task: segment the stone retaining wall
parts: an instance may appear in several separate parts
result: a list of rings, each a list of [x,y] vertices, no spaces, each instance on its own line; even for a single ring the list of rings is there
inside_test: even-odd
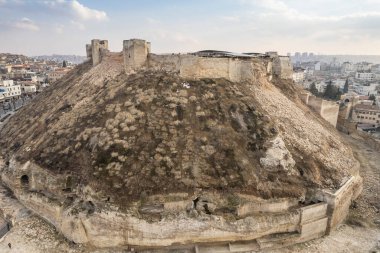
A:
[[[294,208],[294,201],[274,200],[263,205],[259,215],[253,214],[259,210],[253,203],[247,203],[240,208],[247,214],[252,213],[252,215],[233,222],[226,222],[223,217],[205,214],[201,219],[180,215],[168,220],[151,223],[139,218],[111,209],[104,210],[98,209],[91,213],[78,207],[79,204],[89,200],[78,200],[73,204],[65,206],[63,195],[53,194],[63,186],[59,184],[65,180],[46,172],[41,168],[31,163],[27,163],[22,165],[12,162],[9,168],[3,169],[2,179],[13,191],[18,199],[27,207],[51,223],[70,240],[79,243],[89,243],[97,247],[118,247],[128,245],[133,245],[151,247],[163,247],[175,244],[187,244],[191,243],[249,241],[256,240],[260,248],[274,247],[301,242],[322,236],[342,222],[347,215],[350,202],[359,194],[360,177],[351,177],[336,193],[318,190],[315,197],[323,202],[303,207]],[[26,172],[36,182],[55,182],[55,186],[50,184],[42,191],[38,192],[23,188],[21,184],[17,183]],[[185,207],[184,200],[166,204],[167,209],[177,210]],[[44,180],[38,179],[40,175]],[[278,233],[284,235],[279,237]],[[38,188],[38,184],[33,186]]]

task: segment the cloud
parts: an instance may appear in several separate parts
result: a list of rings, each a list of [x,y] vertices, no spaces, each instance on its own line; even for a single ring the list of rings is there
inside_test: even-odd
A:
[[[82,23],[72,20],[70,22],[73,26],[82,31],[85,30],[85,25]]]
[[[25,17],[20,20],[12,23],[11,22],[11,27],[13,27],[19,29],[27,30],[32,31],[38,31],[40,30],[39,26],[38,26],[30,19]]]
[[[161,23],[159,20],[152,18],[148,17],[147,19],[146,17],[146,22],[151,25],[157,25]]]
[[[240,22],[240,17],[238,16],[224,16],[223,15],[222,20],[229,22]]]
[[[57,11],[66,13],[76,18],[87,21],[89,20],[104,21],[108,19],[106,12],[90,8],[85,6],[76,0],[56,0],[52,1],[45,1],[43,2],[44,4],[52,9]]]
[[[64,25],[57,25],[54,27],[54,31],[58,34],[63,34],[64,30]]]

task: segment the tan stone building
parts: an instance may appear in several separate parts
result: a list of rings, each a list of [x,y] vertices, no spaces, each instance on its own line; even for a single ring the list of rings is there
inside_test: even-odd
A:
[[[359,104],[354,107],[353,111],[352,116],[353,121],[364,124],[370,124],[378,126],[380,126],[380,108],[374,105],[371,105]]]
[[[63,76],[67,74],[67,72],[71,69],[62,68],[58,68],[60,69],[56,69],[56,70],[49,73],[48,74],[48,79],[50,83],[52,83],[58,80],[63,77]]]

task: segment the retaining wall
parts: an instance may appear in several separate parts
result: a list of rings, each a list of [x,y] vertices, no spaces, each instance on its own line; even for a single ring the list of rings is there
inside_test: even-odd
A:
[[[64,205],[64,196],[57,193],[66,179],[43,171],[43,169],[29,162],[23,165],[11,162],[9,167],[2,172],[2,180],[12,189],[18,199],[27,207],[54,225],[65,237],[77,243],[89,243],[97,247],[115,247],[129,245],[138,245],[148,247],[163,247],[175,244],[186,244],[208,242],[227,242],[256,240],[260,248],[281,246],[305,241],[319,237],[337,226],[347,216],[350,203],[360,192],[360,177],[352,177],[335,193],[318,190],[315,197],[323,202],[303,207],[295,207],[292,200],[267,202],[258,207],[253,203],[248,203],[240,208],[247,214],[262,210],[260,214],[254,215],[231,222],[226,222],[223,217],[211,215],[201,219],[195,218],[190,218],[185,215],[180,215],[176,218],[150,223],[142,219],[111,209],[104,210],[96,209],[91,213],[83,209],[80,204],[88,200],[86,195],[80,194],[74,204]],[[20,177],[26,173],[33,178],[31,185],[37,189],[41,183],[48,183],[42,191],[31,191],[32,188],[26,189],[19,183]],[[185,212],[185,202],[181,201],[166,204],[166,209]],[[92,200],[100,208],[105,203]],[[187,201],[192,204],[192,198]]]

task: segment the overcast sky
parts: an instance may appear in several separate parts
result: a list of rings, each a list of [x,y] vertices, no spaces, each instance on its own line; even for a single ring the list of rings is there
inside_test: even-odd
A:
[[[123,39],[141,38],[152,42],[152,51],[157,53],[176,52],[187,52],[206,49],[214,49],[241,52],[254,52],[277,51],[283,54],[297,51],[330,54],[373,54],[380,55],[380,0],[224,0],[77,0],[0,0],[0,52],[22,53],[27,55],[56,54],[72,54],[85,55],[85,45],[93,38],[108,39],[111,51],[121,51]]]

